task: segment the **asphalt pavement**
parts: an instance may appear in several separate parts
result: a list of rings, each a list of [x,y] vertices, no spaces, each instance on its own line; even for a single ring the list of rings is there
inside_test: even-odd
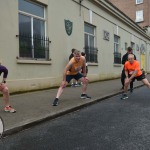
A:
[[[13,135],[7,137],[0,141],[0,149],[3,150],[60,150],[150,150],[150,98],[149,89],[144,86],[143,87],[135,89],[133,93],[128,93],[129,98],[124,100],[120,100],[120,95],[113,96],[105,100],[83,108],[79,110],[65,115],[52,120],[47,121],[37,125],[33,127]]]
[[[30,127],[37,124],[47,120],[53,119],[60,116],[87,106],[102,100],[104,100],[115,95],[121,94],[121,84],[120,79],[114,79],[112,80],[103,81],[91,83],[88,85],[87,94],[93,98],[89,100],[81,99],[80,100],[81,91],[81,87],[67,87],[64,91],[60,98],[60,102],[58,106],[52,106],[52,103],[56,95],[58,89],[40,90],[42,91],[31,92],[20,94],[10,96],[11,103],[12,105],[17,111],[16,113],[8,113],[3,111],[3,106],[2,97],[0,97],[0,115],[3,119],[4,123],[4,135],[6,136]],[[134,84],[134,88],[138,87],[143,86],[142,82],[135,81]],[[148,73],[147,78],[150,79],[150,75]]]

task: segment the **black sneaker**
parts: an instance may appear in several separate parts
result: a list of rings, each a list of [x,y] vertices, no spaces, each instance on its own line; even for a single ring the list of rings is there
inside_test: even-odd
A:
[[[84,99],[91,99],[91,97],[86,94],[81,94],[81,97],[79,98]]]
[[[55,106],[59,105],[58,104],[59,99],[58,98],[54,98],[56,99],[54,100],[52,105]]]
[[[75,83],[75,87],[80,87],[81,85],[81,83],[77,83],[76,85]]]
[[[131,88],[130,91],[131,94],[133,92],[133,88]]]
[[[128,99],[128,98],[127,94],[122,94],[122,95],[121,99],[126,100],[124,99]]]
[[[75,84],[73,83],[72,82],[71,87],[75,87]]]

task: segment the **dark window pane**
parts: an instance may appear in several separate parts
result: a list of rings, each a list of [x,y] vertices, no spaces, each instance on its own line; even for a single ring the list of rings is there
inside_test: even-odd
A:
[[[31,59],[32,55],[32,48],[31,33],[31,19],[30,17],[19,14],[19,37],[20,35],[19,40],[19,51],[20,57],[30,57]]]
[[[97,58],[98,54],[98,50],[96,48],[92,47],[85,47],[86,58],[87,62],[97,63],[98,62]]]
[[[45,36],[44,38],[45,33],[44,28],[44,22],[40,20],[34,18],[33,21],[33,28],[34,44],[34,57],[37,58],[45,58]]]
[[[86,34],[84,35],[85,39],[84,38],[85,41],[85,47],[88,47],[88,35]]]
[[[35,36],[34,39],[34,57],[37,58],[45,58],[45,53],[46,49],[45,44],[45,38],[40,36]]]
[[[85,29],[84,27],[85,31],[86,32],[90,34],[93,34],[94,36],[94,27],[87,24],[85,24]]]
[[[39,20],[37,19],[33,19],[33,35],[44,36],[45,35],[44,26],[44,21]]]
[[[93,47],[94,49],[94,37],[93,36],[89,36],[90,47]]]
[[[20,32],[19,39],[19,56],[21,57],[25,57],[32,58],[32,43],[31,36],[27,34],[23,34],[25,33],[21,34]]]
[[[44,18],[44,7],[39,5],[34,4],[24,0],[19,0],[19,10],[22,11],[35,15],[40,17]]]
[[[117,64],[121,64],[121,53],[115,52],[114,55],[114,63]]]
[[[118,43],[118,36],[114,36],[114,42],[117,43]]]
[[[31,35],[31,17],[26,16],[19,14],[19,32],[24,33]]]

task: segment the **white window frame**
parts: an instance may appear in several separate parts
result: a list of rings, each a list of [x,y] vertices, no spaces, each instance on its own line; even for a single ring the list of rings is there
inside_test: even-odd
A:
[[[136,0],[136,4],[140,4],[143,3],[143,0]]]
[[[31,20],[32,24],[31,26],[32,36],[33,34],[33,21],[34,17],[36,19],[38,19],[44,22],[44,27],[45,25],[44,29],[45,27],[45,38],[46,36],[46,32],[47,34],[46,29],[46,12],[45,14],[46,8],[42,5],[40,5],[37,3],[29,1],[29,3],[31,3],[38,6],[38,4],[41,8],[42,6],[44,10],[44,17],[37,16],[30,13],[29,13],[19,10],[18,9],[19,13],[20,14],[31,17],[32,22]]]
[[[132,53],[135,54],[135,43],[133,42],[131,42]]]
[[[47,33],[46,30],[46,7],[35,2],[30,1],[28,2],[38,6],[43,7],[44,15],[43,17],[38,16],[24,11],[20,10],[18,10],[18,14],[30,17],[31,21],[31,36],[32,38],[34,33],[33,32],[34,29],[33,28],[33,19],[37,19],[43,21],[44,25],[44,35],[45,39],[47,35],[45,34]],[[35,56],[34,55],[34,49],[35,51],[34,47],[32,50],[32,58],[33,60]],[[31,42],[33,46],[34,45],[34,41],[33,40],[35,39],[31,38]]]
[[[114,38],[117,37],[117,41],[118,42],[114,41],[114,52],[120,53],[119,52],[120,41],[120,37],[116,35],[114,35]],[[118,44],[118,50],[117,52],[116,48]]]
[[[128,44],[129,43],[125,42],[125,50],[127,50],[128,46]]]
[[[143,10],[140,10],[136,11],[136,18],[135,22],[139,22],[144,21],[144,15]]]
[[[84,24],[84,28],[86,24],[87,25],[93,28],[94,32],[93,34],[89,33],[84,31],[84,35],[87,35],[88,37],[88,47],[90,48],[91,47],[90,42],[90,37],[93,37],[94,39],[94,47],[92,48],[96,48],[96,27],[90,24],[85,22]],[[89,49],[89,55],[91,53],[91,49]],[[96,62],[90,62],[93,63],[98,63]],[[96,53],[97,57],[98,57],[98,56]],[[95,61],[95,60],[94,59],[94,61]],[[97,59],[97,61],[98,61],[98,60]]]
[[[121,64],[121,58],[120,45],[120,37],[118,35],[114,35],[114,64]],[[117,41],[115,41],[115,36],[117,39]],[[118,46],[118,50],[117,48]]]

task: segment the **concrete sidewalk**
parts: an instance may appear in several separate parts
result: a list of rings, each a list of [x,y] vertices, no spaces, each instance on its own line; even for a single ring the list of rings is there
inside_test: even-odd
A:
[[[3,107],[2,96],[0,99],[0,116],[3,118],[4,122],[5,131],[4,134],[5,136],[22,130],[31,126],[39,123],[46,120],[55,118],[59,116],[78,109],[96,102],[107,98],[121,93],[121,84],[120,79],[116,79],[112,80],[104,81],[92,83],[89,84],[87,92],[92,98],[91,100],[80,99],[81,91],[81,87],[67,87],[64,91],[64,92],[60,98],[60,101],[58,106],[52,106],[52,103],[56,95],[58,89],[54,89],[39,91],[28,93],[21,94],[10,96],[12,106],[17,110],[17,112],[13,114],[11,113],[7,113],[3,111]],[[135,80],[134,85],[135,88],[143,85],[142,82],[138,82],[136,81]],[[150,79],[150,75],[147,75],[147,78]]]

